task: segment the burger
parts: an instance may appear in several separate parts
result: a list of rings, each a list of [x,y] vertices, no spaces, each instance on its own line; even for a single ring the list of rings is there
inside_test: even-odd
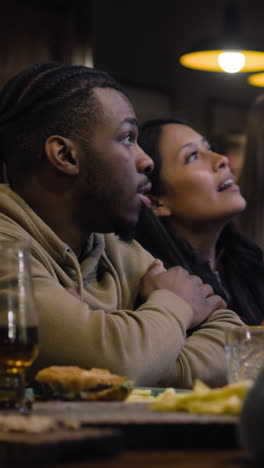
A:
[[[126,399],[133,387],[133,382],[125,377],[113,374],[109,370],[96,368],[88,370],[75,366],[53,366],[40,370],[35,376],[33,385],[35,398],[38,400],[49,400],[53,399],[68,400],[76,400],[93,401],[97,400],[110,401],[121,401]]]

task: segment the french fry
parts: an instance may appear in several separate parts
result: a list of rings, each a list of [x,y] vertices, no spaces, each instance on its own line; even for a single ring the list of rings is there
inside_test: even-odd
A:
[[[138,389],[136,388],[132,390],[132,391],[126,399],[125,401],[129,403],[142,402],[147,402],[154,401],[155,399],[155,397],[151,395],[151,389]]]
[[[221,388],[211,389],[202,382],[197,380],[192,391],[188,393],[178,393],[174,389],[170,388],[163,393],[159,395],[151,405],[151,409],[155,411],[184,411],[193,413],[216,414],[239,414],[245,397],[252,383],[251,381],[243,381],[233,384],[227,385]]]

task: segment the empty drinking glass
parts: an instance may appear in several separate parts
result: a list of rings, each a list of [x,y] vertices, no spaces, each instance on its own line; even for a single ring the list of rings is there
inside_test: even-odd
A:
[[[226,330],[226,336],[225,349],[227,360],[228,383],[232,383],[241,380],[254,380],[261,368],[264,368],[264,327],[260,326],[247,326],[243,327],[236,327]]]

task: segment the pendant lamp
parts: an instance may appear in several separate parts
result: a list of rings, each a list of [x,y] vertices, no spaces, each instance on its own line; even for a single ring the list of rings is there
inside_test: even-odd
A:
[[[264,70],[264,45],[255,44],[251,41],[247,41],[241,37],[239,12],[235,1],[229,1],[225,9],[224,14],[223,31],[221,37],[215,37],[197,41],[189,52],[182,55],[179,60],[182,65],[189,68],[205,71],[222,72],[234,73],[239,72],[251,72]]]
[[[262,87],[264,87],[264,73],[257,73],[250,75],[248,78],[248,83],[253,86]]]

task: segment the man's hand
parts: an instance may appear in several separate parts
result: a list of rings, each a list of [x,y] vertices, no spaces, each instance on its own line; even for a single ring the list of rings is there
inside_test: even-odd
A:
[[[215,310],[222,308],[226,308],[227,304],[220,296],[215,295],[211,286],[202,282],[202,281],[198,276],[192,275],[186,270],[179,266],[173,267],[166,271],[161,261],[159,260],[155,260],[141,280],[140,287],[140,293],[143,300],[145,301],[152,292],[156,290],[163,289],[169,290],[186,301],[192,307],[194,315],[192,324],[190,328],[194,328],[201,323]]]

